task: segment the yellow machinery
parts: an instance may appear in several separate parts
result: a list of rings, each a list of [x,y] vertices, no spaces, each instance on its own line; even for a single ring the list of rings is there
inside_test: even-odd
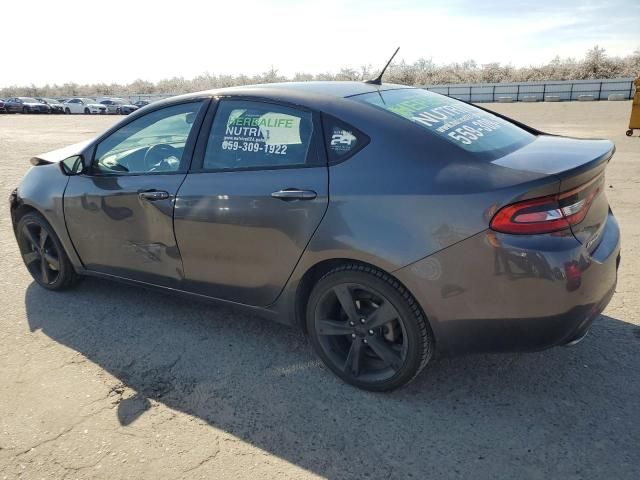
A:
[[[626,136],[631,136],[636,129],[640,130],[640,77],[634,81],[636,87],[635,94],[633,100],[630,119],[629,124],[629,128],[626,132]]]

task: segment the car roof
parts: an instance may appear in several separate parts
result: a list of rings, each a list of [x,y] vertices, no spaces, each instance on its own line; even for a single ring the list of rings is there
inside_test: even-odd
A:
[[[191,93],[174,97],[158,102],[158,106],[165,104],[208,96],[219,96],[230,95],[263,98],[269,98],[280,101],[306,106],[310,108],[320,108],[327,102],[362,94],[388,90],[414,88],[403,85],[393,84],[387,84],[377,85],[354,81],[312,81],[308,82],[289,82],[236,86]]]
[[[307,82],[288,82],[261,84],[241,86],[212,90],[212,92],[230,92],[237,93],[246,90],[250,92],[257,89],[279,93],[287,91],[305,92],[343,98],[355,95],[383,90],[402,88],[411,88],[402,85],[390,84],[375,85],[363,82],[349,81],[311,81]]]

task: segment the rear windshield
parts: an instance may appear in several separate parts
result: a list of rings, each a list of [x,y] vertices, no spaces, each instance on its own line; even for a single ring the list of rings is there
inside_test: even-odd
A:
[[[512,151],[533,140],[534,135],[511,123],[485,111],[455,99],[420,89],[397,89],[359,95],[351,98],[357,101],[369,104],[404,118],[422,127],[426,130],[470,152],[496,158]]]

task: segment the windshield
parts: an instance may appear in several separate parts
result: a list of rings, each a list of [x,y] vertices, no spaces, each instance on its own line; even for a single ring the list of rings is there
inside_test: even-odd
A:
[[[19,97],[20,99],[21,100],[26,103],[40,103],[35,98],[27,97]]]
[[[43,99],[42,99],[45,103],[50,104],[59,104],[60,102],[54,99],[45,98]]]
[[[95,100],[88,98],[82,98],[82,101],[86,104],[95,104],[96,102]]]
[[[454,144],[467,151],[482,154],[487,154],[491,157],[496,158],[516,149],[533,140],[534,135],[508,121],[474,106],[451,98],[421,89],[398,89],[358,95],[350,98],[371,105],[397,115],[422,127],[431,133]]]

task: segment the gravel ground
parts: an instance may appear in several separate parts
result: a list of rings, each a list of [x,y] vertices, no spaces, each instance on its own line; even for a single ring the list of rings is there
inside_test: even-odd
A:
[[[0,211],[0,279],[4,299],[0,305],[0,478],[154,478],[253,478],[489,478],[640,479],[640,314],[640,251],[640,138],[625,138],[630,102],[575,103],[491,105],[495,109],[549,132],[614,139],[618,150],[608,170],[607,194],[623,230],[623,250],[617,294],[581,345],[531,354],[478,355],[436,360],[409,387],[390,394],[369,394],[342,384],[316,361],[304,337],[291,329],[228,309],[93,279],[66,293],[50,293],[33,284],[19,258],[6,206]],[[113,117],[0,115],[0,192],[5,199],[27,169],[29,156],[88,138],[117,120]]]

